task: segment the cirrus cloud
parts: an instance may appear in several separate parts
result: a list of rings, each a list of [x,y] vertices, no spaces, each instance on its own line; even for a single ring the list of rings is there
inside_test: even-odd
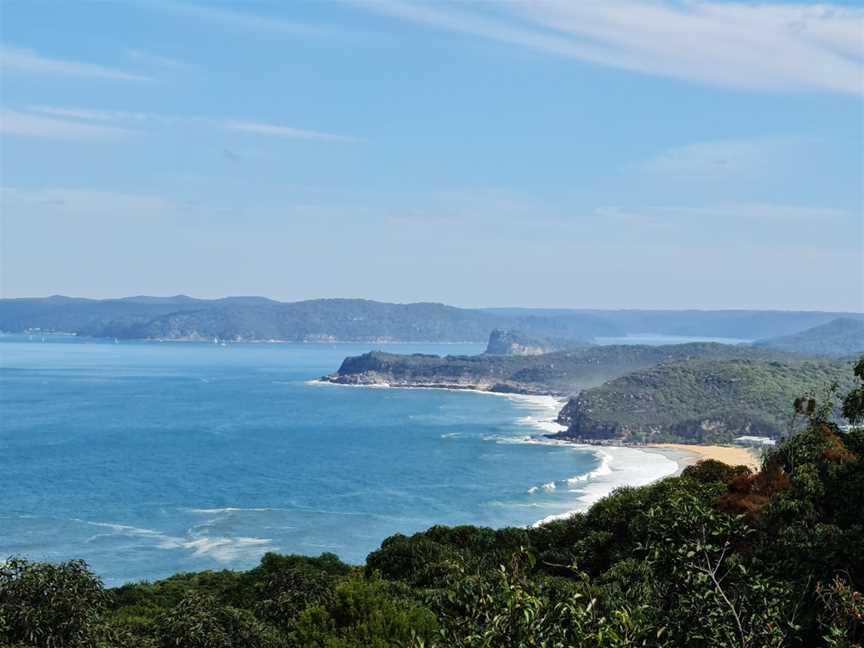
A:
[[[272,138],[343,143],[355,143],[363,140],[355,137],[273,123],[247,120],[216,119],[207,117],[130,111],[40,105],[30,107],[25,111],[0,108],[0,133],[11,135],[43,137],[68,138],[99,137],[122,135],[138,132],[146,125],[166,127],[193,126],[225,130]]]
[[[576,60],[643,73],[727,87],[767,91],[814,90],[856,95],[864,94],[864,10],[828,4],[813,5],[778,3],[750,4],[712,1],[628,0],[541,0],[456,6],[400,0],[359,0],[360,4],[373,12]]]
[[[35,75],[71,77],[118,81],[151,81],[151,78],[91,63],[66,60],[46,57],[28,49],[17,48],[2,46],[0,50],[0,68],[5,73],[9,72]]]

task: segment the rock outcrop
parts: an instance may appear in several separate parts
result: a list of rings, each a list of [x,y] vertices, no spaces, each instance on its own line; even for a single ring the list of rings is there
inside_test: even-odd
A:
[[[525,356],[540,355],[558,351],[578,349],[590,346],[590,342],[583,340],[556,338],[550,338],[534,336],[519,331],[495,329],[490,335],[485,352],[486,355],[510,355]]]

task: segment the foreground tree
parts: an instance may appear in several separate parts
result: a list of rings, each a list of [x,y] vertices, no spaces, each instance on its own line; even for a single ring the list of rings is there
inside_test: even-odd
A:
[[[843,404],[843,415],[851,424],[856,425],[860,423],[864,423],[864,356],[856,364],[854,368],[854,374],[858,380],[858,384],[845,398]]]
[[[0,565],[0,645],[23,645],[38,648],[96,648],[102,634],[100,620],[109,600],[100,580],[94,575],[83,561],[70,561],[55,565],[44,563],[33,563],[20,558],[12,558]]]

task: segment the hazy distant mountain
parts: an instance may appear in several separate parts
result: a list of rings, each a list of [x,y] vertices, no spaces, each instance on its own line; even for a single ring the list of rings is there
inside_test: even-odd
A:
[[[788,335],[829,322],[834,319],[841,317],[864,321],[864,314],[856,313],[810,311],[707,310],[601,310],[529,309],[510,308],[506,309],[486,309],[489,313],[512,316],[560,317],[577,314],[588,314],[596,316],[630,334],[650,333],[674,336],[721,337],[751,340]]]
[[[431,303],[396,304],[357,299],[324,299],[287,303],[259,297],[232,297],[205,301],[181,295],[170,297],[135,296],[120,299],[96,300],[55,296],[46,298],[0,299],[0,331],[16,332],[37,329],[98,337],[179,339],[199,339],[315,341],[383,341],[484,342],[494,329],[518,330],[525,335],[550,339],[589,341],[595,337],[611,337],[634,333],[655,333],[672,335],[755,339],[795,333],[845,315],[834,313],[763,311],[607,311],[528,309],[465,309]]]
[[[620,330],[593,314],[569,314],[561,317],[507,316],[431,303],[394,304],[355,299],[326,299],[287,303],[256,297],[236,297],[214,300],[200,300],[182,296],[165,298],[137,297],[109,300],[90,300],[55,296],[41,299],[0,299],[0,330],[15,332],[37,329],[98,337],[114,337],[124,339],[197,339],[319,341],[432,341],[436,342],[485,341],[495,328],[518,328],[534,335],[587,340],[595,336],[618,335]]]
[[[826,323],[791,335],[769,338],[755,342],[756,346],[813,356],[839,357],[864,353],[864,321],[850,318],[838,318]]]

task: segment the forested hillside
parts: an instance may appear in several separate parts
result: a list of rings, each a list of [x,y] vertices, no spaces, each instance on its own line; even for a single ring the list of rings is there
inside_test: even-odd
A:
[[[830,357],[838,357],[849,356],[864,352],[864,320],[849,318],[839,318],[829,322],[792,335],[770,338],[757,341],[756,346],[804,355]]]
[[[394,386],[468,388],[488,391],[545,394],[573,395],[585,388],[592,387],[636,370],[654,366],[662,362],[699,358],[718,360],[741,358],[760,360],[777,360],[787,357],[780,353],[750,347],[707,343],[655,346],[635,345],[585,346],[570,350],[537,355],[518,355],[438,356],[423,354],[408,355],[377,352],[346,358],[337,372],[323,379],[338,384],[366,385],[385,384]]]
[[[776,438],[787,432],[790,422],[789,403],[798,396],[815,392],[833,383],[845,388],[850,385],[851,362],[737,359],[699,359],[673,362],[634,372],[585,391],[570,400],[560,414],[558,421],[569,426],[560,436],[579,440],[641,442],[681,441],[688,443],[706,443],[729,442],[738,435],[761,435]]]

